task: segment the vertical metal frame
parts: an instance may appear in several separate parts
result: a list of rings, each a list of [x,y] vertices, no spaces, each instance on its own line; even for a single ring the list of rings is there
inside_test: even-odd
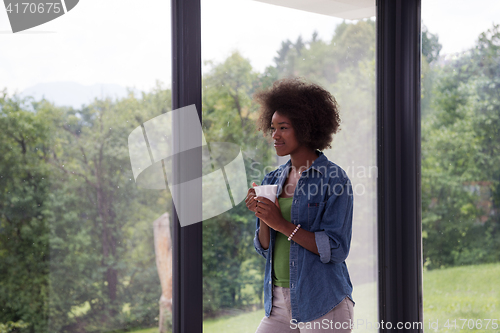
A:
[[[379,322],[391,323],[393,331],[398,322],[405,323],[423,323],[422,274],[421,204],[420,98],[421,58],[421,0],[377,0],[377,133],[378,140],[377,145],[379,174],[378,183],[379,302]],[[417,326],[403,331],[410,332],[423,332],[423,328]],[[391,331],[386,325],[380,332]]]
[[[198,223],[183,227],[180,226],[177,213],[174,207],[173,218],[172,252],[173,258],[173,306],[172,315],[173,333],[201,333],[203,320],[202,311],[203,298],[202,289],[202,224]],[[171,0],[172,30],[172,110],[174,110],[195,103],[201,123],[201,86],[202,82],[201,59],[201,13],[200,0]],[[174,183],[178,183],[175,178],[179,179],[182,169],[178,155],[174,155],[173,165]],[[174,125],[173,131],[174,142],[174,153],[179,145],[178,133],[180,129]],[[200,178],[202,174],[201,150],[199,163],[191,163],[190,168],[195,168]],[[201,197],[202,193],[194,193],[190,195],[197,195]],[[192,208],[201,210],[201,206]],[[190,204],[186,201],[181,204]],[[179,120],[174,119],[174,124]]]

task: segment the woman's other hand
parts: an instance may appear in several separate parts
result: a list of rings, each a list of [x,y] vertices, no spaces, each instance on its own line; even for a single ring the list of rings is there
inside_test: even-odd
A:
[[[256,217],[260,218],[263,221],[270,227],[277,231],[281,231],[288,222],[283,218],[277,197],[274,203],[270,200],[264,197],[257,197],[256,200],[258,201],[257,206],[255,213]]]
[[[249,188],[247,194],[245,201],[247,208],[251,211],[256,212],[257,200],[255,199],[256,195],[255,189],[252,187],[253,188]],[[256,186],[258,185],[254,182],[253,181],[252,186]]]

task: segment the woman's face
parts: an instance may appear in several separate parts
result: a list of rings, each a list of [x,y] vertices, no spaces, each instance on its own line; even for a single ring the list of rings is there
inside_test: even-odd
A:
[[[278,156],[284,156],[295,153],[301,146],[296,138],[294,129],[290,120],[288,117],[281,115],[276,111],[273,115],[271,123],[272,137],[274,141],[274,145],[276,152]]]

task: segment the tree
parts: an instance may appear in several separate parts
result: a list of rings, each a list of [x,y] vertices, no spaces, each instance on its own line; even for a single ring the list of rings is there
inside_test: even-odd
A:
[[[439,59],[439,55],[442,48],[442,46],[439,42],[438,34],[433,34],[429,32],[427,27],[422,23],[422,53],[426,60],[429,64]]]
[[[154,257],[152,222],[170,208],[170,193],[137,189],[133,179],[127,147],[127,135],[143,122],[170,110],[170,91],[158,87],[138,100],[132,94],[116,102],[109,99],[97,100],[81,109],[59,108],[43,100],[38,102],[9,96],[4,92],[0,102],[0,229],[0,322],[17,322],[21,320],[29,325],[25,332],[100,332],[120,328],[155,325],[158,312],[158,300],[161,293]]]
[[[51,303],[52,331],[72,332],[79,331],[104,331],[134,325],[153,325],[158,312],[157,303],[161,293],[154,258],[152,222],[168,208],[170,196],[166,193],[137,189],[133,179],[127,145],[127,138],[130,132],[144,122],[168,110],[170,106],[170,92],[158,86],[155,92],[142,95],[142,99],[136,99],[131,93],[127,98],[114,102],[109,99],[98,100],[79,110],[69,110],[61,117],[56,120],[56,142],[51,152],[53,171],[57,176],[52,189],[54,194],[53,213],[54,217],[51,221]],[[124,306],[130,310],[124,312]]]
[[[263,270],[264,266],[254,252],[253,243],[255,224],[255,217],[246,207],[242,201],[230,211],[203,222],[203,254],[204,314],[211,317],[225,309],[240,308],[261,302]],[[244,154],[248,180],[252,177],[252,157],[259,162],[253,164],[253,169],[261,170],[271,162],[271,155],[267,143],[256,130],[255,125],[257,106],[252,103],[251,98],[254,91],[269,84],[269,76],[254,72],[248,60],[243,58],[239,53],[235,52],[223,62],[219,64],[212,63],[212,68],[204,77],[203,88],[203,127],[208,145],[214,142],[227,142],[235,144],[240,147]],[[266,72],[273,74],[272,68],[268,68]]]
[[[422,77],[421,84],[421,114],[424,119],[431,111],[431,102],[432,90],[437,72],[436,68],[442,46],[439,42],[438,34],[431,34],[423,23],[422,26],[422,46],[421,73]]]
[[[499,157],[498,157],[500,137],[500,104],[497,97],[500,84],[498,65],[500,59],[499,48],[500,34],[498,25],[481,34],[476,47],[455,60],[446,63],[440,68],[436,68],[437,76],[432,95],[430,113],[424,119],[422,125],[422,192],[424,255],[428,269],[457,265],[499,261],[500,243],[497,236],[499,231],[498,200],[498,186],[500,179]]]
[[[50,194],[50,185],[49,178],[50,172],[48,147],[51,141],[50,136],[52,125],[50,121],[54,115],[50,113],[52,106],[46,101],[35,102],[28,98],[10,97],[5,89],[0,98],[0,302],[0,322],[22,321],[30,326],[23,331],[36,332],[43,332],[47,330],[48,310],[46,300],[48,296],[49,250],[49,231],[46,218],[51,214],[47,198]],[[26,327],[22,325],[18,328]]]

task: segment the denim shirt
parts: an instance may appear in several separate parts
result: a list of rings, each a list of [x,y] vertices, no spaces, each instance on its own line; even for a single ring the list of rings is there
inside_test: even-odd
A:
[[[332,162],[321,152],[317,151],[319,156],[307,170],[303,172],[296,186],[291,211],[291,222],[296,225],[300,224],[302,229],[313,232],[319,255],[313,253],[291,240],[289,261],[290,271],[290,298],[292,313],[292,318],[299,322],[308,322],[323,316],[330,311],[347,296],[352,300],[352,286],[345,261],[349,253],[352,230],[353,196],[351,183],[345,172],[339,166]],[[272,268],[273,248],[276,235],[276,231],[270,228],[270,243],[268,249],[262,249],[258,236],[261,221],[257,217],[254,244],[256,251],[266,259],[264,283],[264,297],[265,315],[269,318],[272,307]],[[291,165],[291,159],[285,164],[267,174],[262,181],[262,185],[278,184],[277,197],[281,192]]]

